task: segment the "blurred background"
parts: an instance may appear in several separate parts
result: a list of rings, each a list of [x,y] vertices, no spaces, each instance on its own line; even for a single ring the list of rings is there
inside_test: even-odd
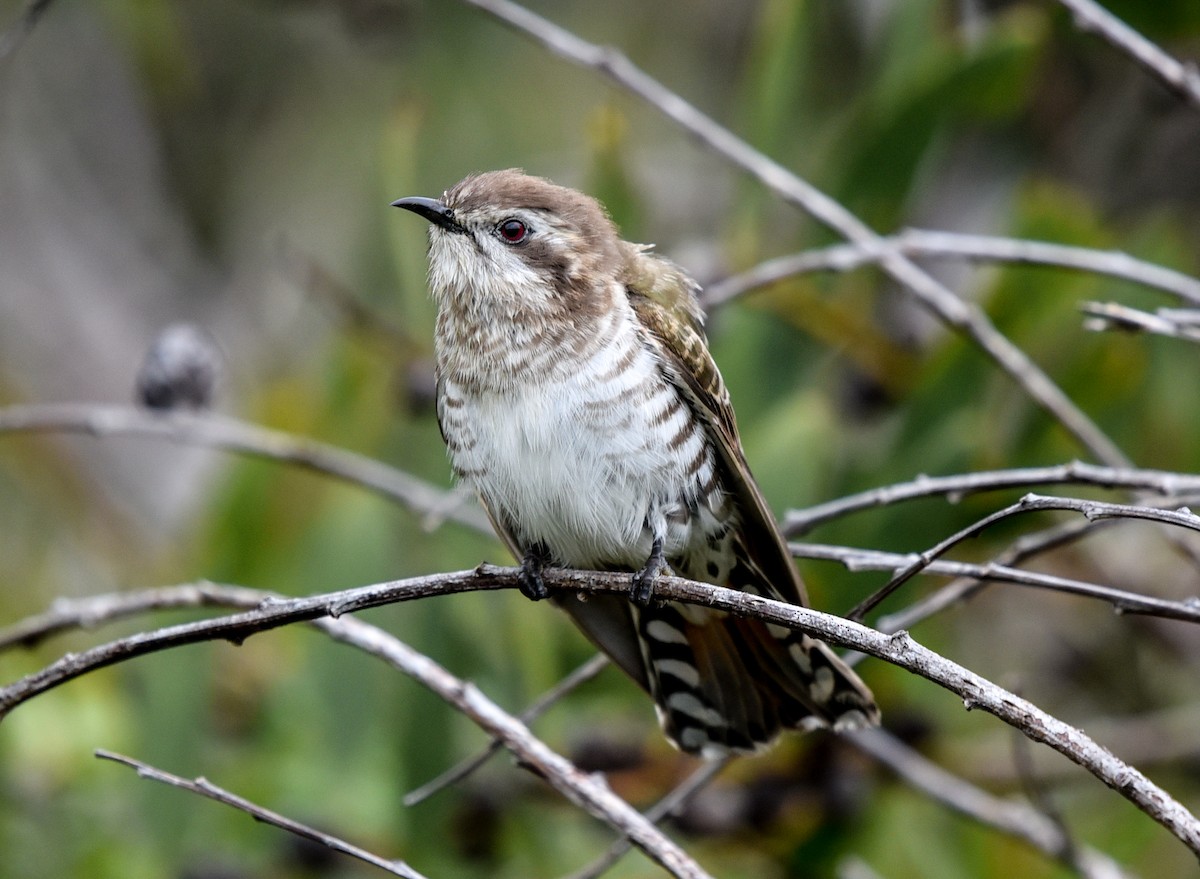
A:
[[[437,195],[467,173],[517,165],[602,198],[628,238],[654,243],[705,283],[833,238],[599,76],[567,64],[467,6],[432,0],[99,0],[50,3],[29,36],[0,61],[0,403],[131,402],[138,363],[163,326],[185,319],[205,329],[225,358],[217,411],[366,453],[448,488],[449,471],[432,408],[432,319],[424,282],[425,224],[387,206],[401,195]],[[882,233],[910,225],[1117,248],[1195,275],[1200,234],[1200,115],[1048,2],[989,0],[571,0],[528,6],[591,41],[611,45],[717,120],[837,198]],[[90,755],[101,746],[216,784],[437,876],[556,876],[577,868],[608,846],[609,833],[505,759],[415,808],[401,796],[484,743],[476,728],[383,665],[301,628],[168,652],[101,672],[37,699],[0,723],[0,874],[11,877],[370,876],[372,869],[303,846],[228,809],[144,781]],[[0,627],[73,597],[207,579],[301,595],[508,559],[498,541],[450,523],[439,527],[366,491],[282,465],[143,439],[0,435]],[[709,316],[712,347],[732,392],[750,463],[777,513],[914,476],[1067,462],[1086,453],[969,342],[945,332],[878,271],[803,276],[726,304]],[[716,876],[833,877],[848,856],[859,857],[884,877],[1061,877],[1064,868],[923,798],[829,736],[791,737],[765,757],[736,764],[688,811],[673,832]],[[1200,805],[1196,630],[1182,623],[1116,616],[1103,604],[999,586],[915,629],[915,638],[1091,732],[1195,809]],[[1195,473],[1200,463],[1197,349],[1177,340],[1083,331],[1079,302],[1098,298],[1146,308],[1180,303],[1125,282],[1067,271],[937,261],[930,270],[987,312],[1141,466]],[[565,619],[510,592],[421,601],[365,614],[516,711],[591,653]],[[540,736],[644,805],[695,767],[664,744],[647,699],[611,670],[538,722]],[[1002,794],[1021,790],[1013,733],[926,682],[872,660],[859,667],[880,698],[887,726],[951,770]],[[1033,765],[1073,831],[1144,876],[1187,875],[1195,860],[1175,839],[1082,771],[1039,751]],[[1127,525],[1038,562],[1041,569],[1166,597],[1196,595],[1196,572],[1149,526]],[[907,552],[922,549],[1016,497],[997,492],[952,505],[936,499],[856,515],[821,528],[812,539]],[[1200,6],[1192,0],[1107,0],[1109,9],[1184,59],[1200,52]],[[3,682],[98,641],[189,617],[150,617],[0,655]],[[888,578],[803,561],[815,606],[842,613]],[[1006,524],[957,553],[984,559],[1051,516]],[[608,875],[661,875],[636,853]],[[884,606],[891,611],[938,585],[926,578]],[[16,24],[26,4],[0,0],[0,23]]]

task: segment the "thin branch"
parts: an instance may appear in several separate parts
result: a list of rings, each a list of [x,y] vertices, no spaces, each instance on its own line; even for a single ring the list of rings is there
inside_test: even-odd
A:
[[[878,729],[849,733],[844,738],[852,745],[888,767],[908,784],[938,802],[985,825],[1015,837],[1072,868],[1088,879],[1117,879],[1128,876],[1118,865],[1101,852],[1086,846],[1076,846],[1055,821],[1025,803],[999,798],[956,776],[930,761],[886,731]]]
[[[683,879],[712,879],[680,846],[655,827],[653,823],[609,789],[602,776],[583,772],[538,739],[521,721],[505,712],[472,683],[461,680],[433,661],[382,630],[351,618],[317,621],[331,637],[377,655],[428,688],[503,744],[515,757],[519,765],[535,773],[571,802],[627,837],[652,860],[673,876]],[[509,585],[516,585],[516,576],[509,578]]]
[[[1129,800],[1200,856],[1200,821],[1170,795],[1082,732],[973,672],[925,648],[903,631],[889,636],[865,626],[807,608],[671,576],[660,576],[655,588],[661,600],[679,600],[795,628],[834,644],[872,655],[909,670],[960,696],[968,709],[982,709],[1066,756]],[[475,570],[419,577],[305,598],[265,601],[254,610],[202,622],[184,624],[121,639],[64,658],[0,690],[0,714],[5,714],[35,696],[93,670],[137,656],[180,645],[219,638],[239,642],[257,632],[292,623],[348,613],[384,604],[437,594],[516,587],[519,570],[484,565]],[[547,779],[569,798],[593,814],[616,815],[636,829],[628,835],[641,847],[656,845],[660,835],[633,809],[539,743],[533,747],[528,729],[503,712],[474,687],[449,675],[445,670],[400,644],[380,653],[453,704],[494,736],[500,736],[521,761],[554,774]],[[547,569],[543,579],[554,589],[627,594],[628,575]],[[365,635],[353,643],[382,651],[374,636]],[[676,862],[659,849],[647,852],[658,861]],[[355,620],[322,620],[322,628],[338,623],[348,626]]]
[[[713,781],[718,774],[725,769],[734,758],[727,755],[720,758],[706,761],[697,769],[644,813],[646,818],[656,824],[674,815],[697,793]],[[628,837],[621,837],[612,844],[609,849],[590,864],[569,875],[566,879],[596,879],[617,863],[633,847]]]
[[[1195,309],[1159,309],[1152,313],[1118,303],[1086,302],[1079,307],[1088,317],[1083,324],[1084,328],[1091,331],[1106,331],[1143,332],[1193,342],[1200,342],[1200,312]]]
[[[939,768],[890,735],[880,731],[870,734],[853,734],[848,741],[895,770],[899,776],[915,788],[985,824],[1021,838],[1055,858],[1060,850],[1052,830],[1046,831],[1044,816],[1015,802],[1000,800]],[[149,610],[220,605],[255,607],[265,597],[257,590],[203,583],[189,585],[56,601],[51,610],[7,630],[22,637],[0,637],[0,650],[17,643],[30,646],[55,633],[69,629],[88,627]],[[644,814],[656,823],[671,815],[697,791],[705,787],[727,764],[727,760],[708,761]],[[627,837],[623,837],[593,863],[571,875],[569,879],[589,879],[600,875],[631,848]],[[569,682],[608,664],[606,658],[598,654],[566,678],[520,715],[525,722]],[[1087,859],[1098,859],[1104,856],[1084,850]],[[1100,878],[1106,874],[1095,871],[1083,875]],[[409,806],[416,790],[404,800]],[[873,746],[880,738],[886,743],[880,747]],[[1146,739],[1144,732],[1134,741]]]
[[[1080,845],[1071,832],[1064,816],[1046,789],[1042,780],[1034,771],[1031,743],[1025,738],[1014,732],[1009,736],[1012,746],[1012,763],[1021,781],[1021,787],[1032,806],[1057,827],[1061,838],[1063,859],[1076,863],[1080,855]]]
[[[258,821],[278,827],[300,837],[312,841],[406,879],[427,879],[403,861],[384,859],[368,851],[255,804],[216,785],[201,777],[189,780],[156,768],[136,759],[97,748],[94,756],[135,769],[139,777],[159,782],[203,796],[246,813]]]
[[[462,681],[381,629],[353,618],[328,618],[344,612],[390,602],[379,595],[389,587],[410,598],[409,587],[431,586],[430,577],[416,580],[346,591],[317,598],[322,611],[314,616],[311,599],[286,599],[256,590],[208,583],[62,602],[40,618],[40,628],[25,623],[8,631],[20,631],[20,640],[9,639],[6,643],[31,643],[69,626],[117,618],[145,610],[221,604],[255,608],[247,613],[163,629],[113,642],[75,656],[67,656],[51,667],[68,676],[55,681],[42,680],[45,690],[99,667],[180,644],[225,638],[237,643],[255,632],[305,620],[332,638],[381,658],[436,693],[508,748],[523,766],[534,771],[568,799],[625,836],[674,876],[705,879],[707,873],[633,808],[610,792],[600,777],[584,774],[533,736],[525,725],[505,713],[470,683]],[[0,688],[1,717],[16,704],[6,702],[14,687]],[[490,586],[485,582],[466,587],[478,589],[509,585],[501,581]],[[477,572],[462,572],[459,581],[482,576]],[[246,627],[247,618],[260,618]],[[452,586],[442,592],[458,591]]]
[[[1038,531],[1022,535],[1006,549],[991,560],[988,565],[1013,566],[1034,557],[1085,538],[1099,530],[1116,526],[1119,520],[1108,520],[1096,522],[1069,520]],[[892,632],[910,628],[939,613],[974,596],[986,586],[986,582],[973,577],[957,579],[906,607],[877,619],[876,626],[881,631]]]
[[[1072,13],[1076,26],[1081,30],[1094,33],[1128,56],[1137,64],[1194,107],[1200,108],[1200,74],[1194,62],[1181,62],[1092,0],[1057,0]]]
[[[1147,491],[1170,497],[1186,492],[1200,491],[1200,476],[1166,471],[1119,467],[1108,467],[1073,461],[1065,464],[1046,467],[1009,469],[936,477],[920,475],[911,481],[876,488],[803,509],[787,511],[782,522],[784,533],[790,536],[803,535],[819,525],[857,511],[933,496],[943,496],[956,503],[967,496],[987,491],[1061,484],[1087,484],[1105,488]]]
[[[550,51],[574,63],[600,73],[649,104],[696,138],[699,142],[750,174],[784,201],[799,208],[871,256],[888,275],[912,293],[922,305],[955,330],[968,336],[1036,402],[1099,461],[1114,466],[1127,466],[1130,462],[1118,446],[1017,346],[999,332],[977,305],[964,301],[894,248],[840,203],[733,134],[640,69],[618,50],[591,43],[508,0],[461,0],[537,41]]]
[[[530,724],[566,695],[593,678],[610,665],[610,660],[603,654],[598,653],[575,669],[543,694],[519,714],[518,718],[522,723]],[[499,739],[492,739],[490,743],[478,753],[465,759],[428,782],[404,796],[403,803],[406,807],[415,806],[449,786],[464,779],[484,765],[490,758],[501,750],[503,745]]]
[[[1072,594],[1107,602],[1119,613],[1139,614],[1200,624],[1200,596],[1193,600],[1177,601],[1152,597],[1093,583],[1025,570],[993,562],[977,564],[956,561],[934,560],[925,567],[924,573],[983,581],[1000,582]],[[905,568],[916,560],[915,554],[900,554],[867,549],[806,543],[790,543],[789,547],[795,557],[839,562],[849,571],[897,571]]]
[[[912,258],[963,258],[974,261],[1005,262],[1070,269],[1108,276],[1168,292],[1189,303],[1200,304],[1200,280],[1187,274],[1133,257],[1121,251],[1103,250],[1032,240],[918,229],[905,229],[894,235],[881,239],[888,247]],[[742,295],[751,290],[803,274],[824,271],[846,272],[877,262],[878,255],[855,244],[843,243],[765,261],[746,271],[709,286],[704,294],[704,305],[711,307]]]
[[[282,597],[254,589],[203,582],[67,599],[57,598],[46,612],[26,618],[0,630],[0,653],[17,647],[32,648],[47,638],[68,630],[89,629],[97,625],[148,611],[205,607],[257,607],[267,598]]]
[[[162,413],[122,406],[65,403],[59,404],[18,405],[0,408],[0,433],[35,432],[71,432],[99,436],[138,436],[160,439],[180,444],[207,447],[293,464],[365,487],[416,511],[436,514],[485,533],[493,533],[485,514],[478,506],[447,502],[448,492],[377,460],[324,443],[210,413],[177,411]]]
[[[851,619],[861,619],[872,609],[954,546],[977,535],[998,521],[1027,512],[1052,510],[1082,513],[1090,522],[1105,519],[1140,519],[1158,522],[1200,532],[1200,518],[1185,508],[1178,510],[1162,510],[1150,507],[1028,494],[1014,504],[993,513],[944,539],[933,547],[912,557],[913,561],[898,572],[879,590],[857,605],[848,615]]]
[[[1140,713],[1119,715],[1103,714],[1090,717],[1079,725],[1127,761],[1141,767],[1185,767],[1194,765],[1200,757],[1200,738],[1195,734],[1200,725],[1200,701],[1195,700]],[[968,741],[948,744],[937,753],[946,763],[966,773],[974,782],[991,788],[1019,786],[1021,782],[1012,761],[1000,757],[1012,731],[1005,729],[973,737]],[[1039,778],[1054,784],[1070,784],[1079,779],[1072,767],[1048,752],[1039,749],[1030,754],[1033,770]]]

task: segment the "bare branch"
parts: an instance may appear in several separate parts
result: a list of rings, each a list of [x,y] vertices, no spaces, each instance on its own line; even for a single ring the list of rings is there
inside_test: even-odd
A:
[[[592,679],[609,666],[610,662],[604,654],[598,653],[574,670],[543,694],[517,716],[522,723],[530,724],[566,695],[584,683]],[[402,803],[407,807],[415,806],[443,789],[464,779],[481,767],[504,746],[497,738],[493,740],[479,753],[465,759],[418,788],[405,795]]]
[[[917,789],[983,823],[1023,839],[1050,855],[1058,858],[1060,850],[1053,832],[1045,830],[1045,819],[1035,811],[1016,802],[1000,800],[932,764],[889,734],[880,731],[868,734],[852,734],[847,740],[895,770],[899,776]],[[229,604],[246,607],[258,606],[263,596],[258,590],[201,583],[190,585],[57,601],[51,611],[12,627],[8,632],[23,632],[22,638],[0,636],[0,649],[20,642],[28,646],[67,628],[89,627],[114,619],[149,610]],[[691,796],[707,784],[727,765],[727,760],[708,761],[644,814],[655,824],[674,813]],[[609,664],[604,656],[596,655],[523,712],[520,719],[527,722],[570,682],[591,674]],[[603,873],[631,848],[627,837],[623,837],[593,863],[571,875],[569,879],[590,879]],[[438,779],[448,784],[459,779],[446,773]],[[1100,859],[1104,856],[1084,850],[1087,859]],[[498,743],[481,756],[485,758],[499,747]],[[1094,871],[1084,876],[1105,876],[1104,872]],[[404,800],[410,806],[416,790]],[[886,744],[876,748],[877,740]]]
[[[334,836],[319,831],[255,804],[224,789],[201,777],[189,780],[153,767],[136,759],[98,748],[94,756],[136,769],[138,776],[192,792],[247,813],[258,821],[278,827],[295,835],[312,841],[406,879],[426,879],[423,875],[402,861],[385,859]]]
[[[646,818],[656,824],[675,814],[699,791],[712,782],[719,773],[725,769],[734,758],[728,755],[717,759],[706,761],[697,769],[644,813]],[[628,837],[622,837],[613,843],[609,849],[590,864],[569,875],[566,879],[596,879],[612,867],[631,849],[632,845]]]
[[[757,150],[642,71],[617,50],[591,43],[508,0],[462,0],[526,35],[567,60],[600,73],[657,109],[704,145],[748,173],[789,204],[796,206],[870,255],[888,275],[912,293],[921,304],[954,330],[967,335],[1012,378],[1028,395],[1101,462],[1114,466],[1128,466],[1128,458],[1025,353],[996,329],[981,309],[957,296],[895,249],[840,203]]]
[[[924,568],[925,573],[984,581],[1001,582],[1073,594],[1108,602],[1118,612],[1153,616],[1200,624],[1200,598],[1193,601],[1176,601],[1146,596],[1098,584],[1020,569],[997,563],[975,564],[955,561],[935,560]],[[915,556],[865,549],[804,543],[791,543],[789,548],[796,557],[839,562],[851,571],[874,570],[897,571],[913,563]]]
[[[572,802],[612,826],[673,875],[701,879],[708,876],[679,848],[623,800],[611,793],[600,778],[584,774],[535,738],[524,724],[506,714],[473,685],[453,677],[446,670],[382,630],[356,619],[326,617],[378,604],[377,586],[327,595],[320,603],[325,610],[314,617],[308,599],[287,600],[255,590],[209,583],[64,602],[39,618],[41,627],[25,624],[15,627],[23,637],[0,643],[29,643],[74,624],[79,625],[153,609],[220,604],[256,608],[248,613],[169,628],[116,641],[82,654],[66,656],[55,665],[68,676],[55,681],[44,680],[45,689],[116,661],[182,644],[224,638],[238,642],[264,628],[244,627],[247,617],[259,616],[268,629],[292,622],[307,621],[333,638],[379,657],[427,687],[462,712],[516,755],[520,764],[533,770]],[[5,702],[13,687],[0,688],[1,718],[16,705]],[[414,580],[391,584],[404,593]],[[486,575],[479,572],[462,572],[466,580]],[[483,582],[467,588],[491,588]]]
[[[1090,536],[1099,530],[1119,524],[1118,520],[1106,520],[1097,522],[1070,520],[1041,530],[1023,535],[987,564],[993,565],[1012,566],[1033,557]],[[958,603],[967,600],[987,585],[977,578],[959,578],[905,608],[879,618],[875,623],[881,631],[890,632],[910,628]]]
[[[1200,476],[1165,471],[1120,467],[1107,467],[1073,461],[1057,466],[990,471],[937,477],[920,475],[911,481],[880,487],[803,509],[787,511],[782,522],[784,533],[791,536],[803,535],[819,525],[857,511],[925,497],[944,496],[954,503],[969,495],[988,491],[1058,484],[1085,484],[1114,489],[1133,489],[1171,496],[1200,490]]]
[[[1093,331],[1115,330],[1129,332],[1144,332],[1194,342],[1200,342],[1200,311],[1193,309],[1159,309],[1152,313],[1117,303],[1085,302],[1080,306],[1082,311],[1089,316],[1084,322],[1084,328]]]
[[[453,520],[487,534],[493,533],[485,514],[476,504],[464,505],[446,491],[371,458],[324,443],[210,413],[177,411],[160,413],[129,407],[88,404],[41,404],[0,407],[0,433],[55,431],[81,433],[98,437],[117,436],[151,437],[181,444],[209,447],[296,465],[366,487],[413,510]]]
[[[1183,63],[1169,54],[1092,0],[1057,0],[1072,12],[1076,26],[1081,30],[1095,33],[1123,53],[1194,107],[1200,108],[1200,73],[1193,62]]]
[[[48,611],[25,619],[0,630],[0,652],[17,647],[31,648],[47,638],[68,630],[89,629],[99,624],[153,610],[223,606],[256,607],[271,594],[255,589],[204,582],[68,599],[56,599]]]
[[[982,709],[1068,757],[1128,799],[1200,856],[1200,823],[1186,808],[1137,770],[1123,762],[1082,732],[965,668],[921,646],[904,631],[889,636],[859,624],[806,608],[672,576],[661,576],[655,586],[658,598],[697,604],[802,630],[833,644],[852,648],[899,665],[957,694],[969,709]],[[484,589],[516,587],[518,569],[482,566],[475,570],[427,576],[298,599],[265,601],[254,610],[202,622],[184,624],[125,638],[64,658],[0,690],[0,717],[38,694],[97,668],[178,645],[219,638],[239,642],[257,632],[291,623],[344,614],[380,605],[430,595]],[[641,847],[655,846],[660,836],[640,815],[595,782],[588,779],[540,743],[530,745],[531,733],[515,719],[503,713],[474,687],[451,676],[426,657],[415,655],[404,645],[381,644],[370,626],[360,638],[336,633],[329,627],[363,625],[353,620],[322,620],[320,625],[334,636],[378,653],[455,705],[491,734],[500,738],[524,762],[544,770],[556,788],[593,814],[616,815],[636,829],[628,835]],[[543,579],[552,588],[625,594],[628,589],[628,575],[547,569]],[[673,856],[655,848],[650,857],[676,865]],[[1110,514],[1115,505],[1097,505],[1091,515]]]
[[[998,521],[1026,512],[1051,510],[1079,512],[1090,521],[1106,519],[1140,519],[1158,522],[1200,532],[1200,518],[1185,508],[1178,510],[1162,510],[1151,507],[1028,494],[1014,504],[993,513],[948,537],[930,549],[913,556],[913,561],[898,572],[883,587],[856,606],[848,616],[852,619],[859,619],[955,545],[977,535]]]
[[[681,848],[655,827],[653,823],[609,789],[602,776],[584,773],[535,737],[525,724],[508,714],[471,683],[455,677],[431,659],[415,651],[384,631],[351,618],[318,621],[318,625],[332,637],[377,655],[431,690],[503,744],[516,758],[519,764],[541,777],[568,800],[624,835],[667,872],[681,879],[710,879],[709,875]],[[514,571],[507,584],[516,586],[516,576]],[[489,576],[486,572],[479,571],[472,576]]]
[[[963,258],[975,261],[1008,262],[1071,269],[1109,276],[1168,292],[1189,303],[1200,304],[1200,280],[1184,273],[1135,258],[1124,252],[1080,247],[1040,241],[917,229],[905,229],[894,235],[880,240],[889,247],[912,258]],[[755,289],[798,275],[821,271],[849,271],[877,262],[877,255],[855,244],[838,244],[765,261],[747,271],[709,286],[704,295],[705,306],[712,307]]]
[[[890,768],[907,783],[936,801],[983,824],[1013,836],[1071,867],[1088,879],[1117,879],[1128,876],[1115,862],[1097,850],[1073,844],[1055,821],[1025,803],[999,798],[957,777],[927,759],[883,729],[857,731],[844,737],[848,742]]]

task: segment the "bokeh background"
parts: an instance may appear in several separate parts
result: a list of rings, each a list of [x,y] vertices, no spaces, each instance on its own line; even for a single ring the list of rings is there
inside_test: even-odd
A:
[[[436,195],[468,172],[516,165],[601,196],[628,237],[653,243],[707,283],[768,258],[836,240],[596,74],[570,66],[467,6],[438,0],[59,0],[0,65],[0,403],[129,401],[141,355],[164,325],[186,319],[207,329],[226,358],[220,412],[359,450],[444,486],[450,478],[431,405],[432,308],[424,287],[424,224],[387,206],[400,195]],[[528,4],[589,40],[619,46],[634,62],[886,233],[909,225],[1116,248],[1195,274],[1200,236],[1200,116],[1047,0],[608,0]],[[440,876],[556,876],[582,865],[609,843],[607,832],[504,759],[414,809],[401,796],[482,744],[482,734],[418,687],[372,660],[299,629],[172,651],[101,672],[37,699],[0,723],[0,874],[11,877],[360,876],[371,869],[310,850],[239,814],[92,759],[92,748],[119,750],[186,776],[202,774],[254,800]],[[0,435],[0,626],[45,609],[54,599],[207,579],[301,595],[507,559],[496,540],[449,523],[439,527],[366,491],[285,466],[148,440]],[[711,344],[733,394],[750,462],[777,512],[914,476],[1065,462],[1086,454],[971,344],[945,331],[876,270],[800,277],[722,307],[710,316]],[[922,798],[829,737],[807,736],[732,768],[674,831],[717,876],[833,876],[853,856],[887,877],[1061,877],[1065,869]],[[1200,806],[1199,647],[1194,626],[1117,616],[1103,604],[997,587],[916,629],[915,637],[1098,736],[1194,808]],[[1099,298],[1144,307],[1176,304],[1159,293],[1083,273],[939,261],[930,268],[962,295],[973,298],[1142,466],[1195,473],[1200,462],[1197,349],[1181,341],[1083,331],[1078,303]],[[531,605],[514,592],[422,601],[366,615],[516,711],[590,654],[584,640],[548,607]],[[610,770],[617,791],[644,805],[694,767],[661,741],[647,700],[611,671],[538,722],[540,735],[586,767]],[[925,682],[872,660],[861,667],[880,698],[888,726],[951,770],[1002,794],[1022,789],[1013,733]],[[1144,876],[1186,876],[1196,865],[1186,849],[1126,802],[1056,756],[1033,752],[1033,766],[1074,832]],[[1196,595],[1196,574],[1151,527],[1128,525],[1041,562],[1043,569],[1173,598]],[[814,539],[902,551],[920,550],[1014,497],[998,492],[953,505],[933,500],[853,516],[821,528]],[[1192,0],[1108,0],[1112,11],[1183,58],[1200,53],[1200,7]],[[5,682],[97,640],[186,617],[174,614],[56,639],[0,658]],[[803,562],[817,607],[843,612],[887,578]],[[1005,525],[959,553],[981,559],[1050,517]],[[659,875],[635,853],[609,875]],[[937,585],[922,579],[886,607],[891,610]],[[2,0],[0,22],[16,22],[25,4]]]

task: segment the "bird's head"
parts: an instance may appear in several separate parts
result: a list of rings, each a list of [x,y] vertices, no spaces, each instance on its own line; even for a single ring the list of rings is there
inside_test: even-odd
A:
[[[615,226],[597,201],[576,191],[514,169],[471,175],[450,188],[440,199],[408,197],[392,203],[430,220],[429,272],[431,289],[440,302],[453,302],[473,310],[484,304],[502,304],[523,312],[548,313],[604,306],[598,299],[624,269],[625,257]]]

